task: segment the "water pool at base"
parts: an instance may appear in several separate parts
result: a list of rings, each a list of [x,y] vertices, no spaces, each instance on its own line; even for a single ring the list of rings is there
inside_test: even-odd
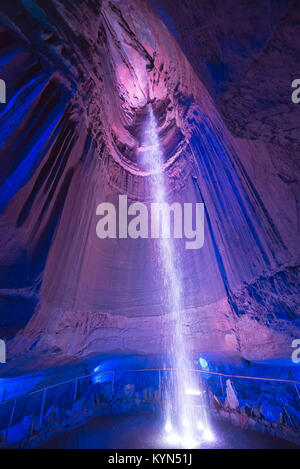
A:
[[[157,416],[145,414],[133,416],[104,416],[89,422],[84,426],[60,435],[48,441],[41,446],[42,449],[173,449],[177,447],[166,443],[165,435],[161,429],[163,429],[162,422]],[[212,443],[203,442],[199,444],[198,449],[299,449],[299,447],[281,439],[253,431],[243,430],[229,423],[222,421],[214,421],[213,425],[216,436],[216,440]]]

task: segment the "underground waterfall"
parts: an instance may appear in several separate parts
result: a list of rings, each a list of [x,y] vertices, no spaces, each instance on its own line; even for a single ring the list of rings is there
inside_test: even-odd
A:
[[[173,370],[168,373],[168,378],[165,382],[164,396],[165,430],[168,443],[175,445],[179,444],[187,448],[197,447],[202,438],[207,441],[214,441],[214,436],[209,423],[204,401],[204,394],[200,380],[195,378],[192,371],[192,360],[187,347],[184,326],[184,306],[183,302],[184,292],[184,286],[182,281],[180,256],[175,247],[173,238],[164,234],[162,225],[162,235],[158,241],[156,248],[156,253],[162,277],[162,302],[170,316],[169,333],[165,342],[165,353]],[[145,126],[144,141],[143,163],[151,173],[150,180],[151,199],[162,206],[162,220],[167,220],[169,216],[168,206],[169,202],[166,191],[163,167],[164,163],[163,154],[159,139],[157,122],[154,114],[152,105],[148,103],[148,114]]]
[[[0,23],[0,448],[25,448],[156,449],[165,449],[164,453],[198,453],[190,449],[287,448],[300,445],[299,232],[299,103],[295,102],[300,66],[296,38],[300,38],[300,9],[297,1],[256,0],[254,11],[250,1],[208,0],[11,0],[0,4]]]

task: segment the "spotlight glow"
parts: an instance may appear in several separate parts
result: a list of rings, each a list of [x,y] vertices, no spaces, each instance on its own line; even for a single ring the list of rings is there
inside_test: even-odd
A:
[[[203,359],[205,358],[200,357],[199,360],[200,365],[203,370],[209,370],[209,366],[207,360]]]
[[[187,395],[198,396],[202,395],[202,392],[200,390],[192,389],[187,389],[186,392]]]
[[[170,421],[167,421],[165,425],[165,430],[168,434],[169,433],[172,431],[172,425]]]
[[[180,441],[179,435],[175,432],[169,432],[167,436],[167,442],[171,445],[178,445]]]
[[[197,444],[197,442],[193,436],[191,435],[185,435],[183,438],[182,442],[182,446],[186,449],[192,449],[196,448]]]
[[[186,419],[188,418],[184,418],[182,422],[182,424],[184,428],[188,428],[189,424],[188,420]]]
[[[210,429],[206,429],[203,434],[203,439],[208,442],[211,442],[215,441],[215,437],[213,433]]]
[[[204,427],[205,428],[203,423],[202,421],[198,421],[197,424],[197,429],[200,431],[204,431]]]

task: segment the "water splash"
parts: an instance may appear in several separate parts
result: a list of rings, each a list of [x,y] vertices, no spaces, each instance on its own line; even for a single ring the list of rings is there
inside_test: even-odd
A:
[[[167,441],[170,445],[180,445],[186,448],[196,447],[201,439],[212,440],[213,436],[208,424],[207,415],[203,403],[203,392],[199,381],[190,370],[192,366],[184,332],[184,306],[183,302],[184,294],[180,265],[173,239],[161,237],[158,241],[158,250],[157,255],[163,283],[163,295],[162,302],[166,307],[166,311],[170,316],[168,344],[166,344],[166,352],[172,367],[178,371],[168,373],[169,377],[164,387],[165,419],[165,430]],[[148,118],[145,129],[143,145],[144,162],[151,171],[150,185],[151,199],[157,203],[164,204],[168,203],[164,172],[163,171],[164,159],[159,139],[156,119],[151,105],[148,105]],[[167,205],[162,205],[162,218],[169,216]]]

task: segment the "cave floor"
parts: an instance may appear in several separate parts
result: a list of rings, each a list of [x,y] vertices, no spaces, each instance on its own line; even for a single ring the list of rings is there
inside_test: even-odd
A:
[[[162,423],[156,416],[144,414],[133,416],[103,416],[87,423],[81,427],[70,431],[54,438],[45,443],[40,447],[43,449],[170,449],[173,447],[165,443],[162,433]],[[198,449],[299,449],[299,447],[281,439],[253,431],[243,430],[225,421],[213,421],[212,426],[217,440],[213,443],[201,443]]]

